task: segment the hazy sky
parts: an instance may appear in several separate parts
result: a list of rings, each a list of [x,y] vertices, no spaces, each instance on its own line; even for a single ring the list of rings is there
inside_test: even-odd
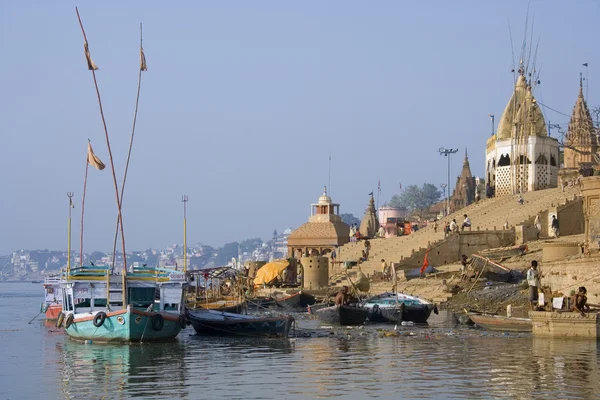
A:
[[[124,223],[128,251],[183,242],[181,194],[188,194],[188,243],[221,244],[254,236],[269,237],[273,231],[303,224],[328,179],[328,153],[332,153],[331,194],[343,211],[362,216],[370,193],[381,180],[381,204],[399,190],[399,185],[446,182],[446,160],[437,151],[442,146],[462,149],[452,160],[453,180],[461,170],[464,148],[468,147],[473,175],[484,175],[485,140],[491,133],[490,112],[498,120],[512,92],[512,59],[508,25],[510,20],[517,59],[523,37],[527,1],[254,1],[102,2],[1,1],[0,5],[0,254],[23,248],[66,249],[68,191],[76,192],[73,224],[74,246],[78,246],[80,204],[88,137],[99,157],[108,165],[107,151],[91,75],[85,64],[81,34],[74,8],[78,4],[97,70],[118,176],[122,177],[133,114],[138,68],[139,22],[144,23],[144,47],[149,67],[143,78],[135,143],[124,203]],[[535,15],[534,40],[540,39],[537,62],[542,82],[536,93],[540,102],[569,115],[576,100],[582,63],[589,62],[589,103],[600,104],[599,1],[581,0],[576,2],[532,0],[530,13]],[[90,170],[86,207],[85,251],[111,249],[117,205],[109,168],[103,171]],[[551,123],[567,123],[569,118],[543,108]]]

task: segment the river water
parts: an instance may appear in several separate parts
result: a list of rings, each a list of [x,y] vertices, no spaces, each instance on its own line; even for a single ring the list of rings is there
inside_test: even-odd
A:
[[[151,399],[187,398],[194,399],[240,399],[373,398],[572,398],[599,398],[600,392],[599,345],[593,340],[568,341],[533,338],[526,334],[489,333],[476,329],[441,327],[397,327],[402,335],[393,337],[383,336],[379,329],[394,329],[388,325],[367,326],[360,328],[321,329],[318,321],[298,317],[298,331],[318,337],[299,337],[288,339],[242,339],[197,337],[190,326],[171,343],[131,345],[82,344],[69,339],[63,332],[39,318],[28,324],[38,311],[43,291],[40,284],[22,283],[1,283],[0,288],[0,399],[116,399],[136,397]]]

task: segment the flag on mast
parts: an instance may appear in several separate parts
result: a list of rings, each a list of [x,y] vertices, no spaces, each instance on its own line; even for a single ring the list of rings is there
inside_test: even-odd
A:
[[[99,170],[103,170],[105,168],[105,164],[95,155],[91,146],[91,144],[88,140],[88,154],[87,159],[88,163],[95,167],[95,168]]]
[[[87,63],[89,71],[90,70],[98,70],[98,68],[96,64],[93,61],[90,54],[89,47],[87,41],[84,44],[84,50]]]
[[[147,65],[145,55],[142,47],[140,45],[140,70],[143,71],[147,71]]]

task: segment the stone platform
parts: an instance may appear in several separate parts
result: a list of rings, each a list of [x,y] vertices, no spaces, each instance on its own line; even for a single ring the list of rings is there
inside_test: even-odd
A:
[[[575,312],[556,312],[530,311],[528,316],[532,319],[533,331],[532,329],[533,336],[546,337],[569,338],[581,338],[598,339],[600,336],[600,319],[598,313],[586,313],[585,317]]]

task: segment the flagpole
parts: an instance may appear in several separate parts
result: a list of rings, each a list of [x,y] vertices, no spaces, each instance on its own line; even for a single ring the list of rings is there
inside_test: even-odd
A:
[[[378,179],[378,188],[377,203],[376,208],[378,211],[379,198],[381,189],[380,188],[380,182]]]
[[[110,160],[113,179],[116,197],[122,242],[123,256],[123,283],[127,282],[125,278],[127,271],[126,251],[122,215],[120,204],[119,188],[118,187],[114,164],[107,127],[103,111],[100,94],[98,86],[93,62],[91,62],[91,58],[88,58],[89,52],[88,43],[85,31],[77,7],[76,8],[76,12],[85,42],[84,48],[86,49],[86,58],[88,62],[88,66],[92,72],[95,87],[98,100],[99,108],[102,120],[106,141]],[[123,307],[125,310],[127,306],[126,289],[125,284],[123,284]]]
[[[140,96],[142,72],[147,70],[146,66],[145,57],[143,51],[142,22],[140,25],[140,67],[138,75],[137,93],[136,98],[133,121],[126,164],[120,194],[119,207],[122,207],[125,186],[132,149],[136,125],[139,101]],[[117,217],[113,248],[113,262],[112,264],[113,270],[115,265],[116,251],[117,241],[119,229],[119,218]]]
[[[331,187],[330,183],[331,173],[331,151],[329,154],[329,160],[328,177],[328,186],[327,186],[329,190],[329,194],[331,197]]]

